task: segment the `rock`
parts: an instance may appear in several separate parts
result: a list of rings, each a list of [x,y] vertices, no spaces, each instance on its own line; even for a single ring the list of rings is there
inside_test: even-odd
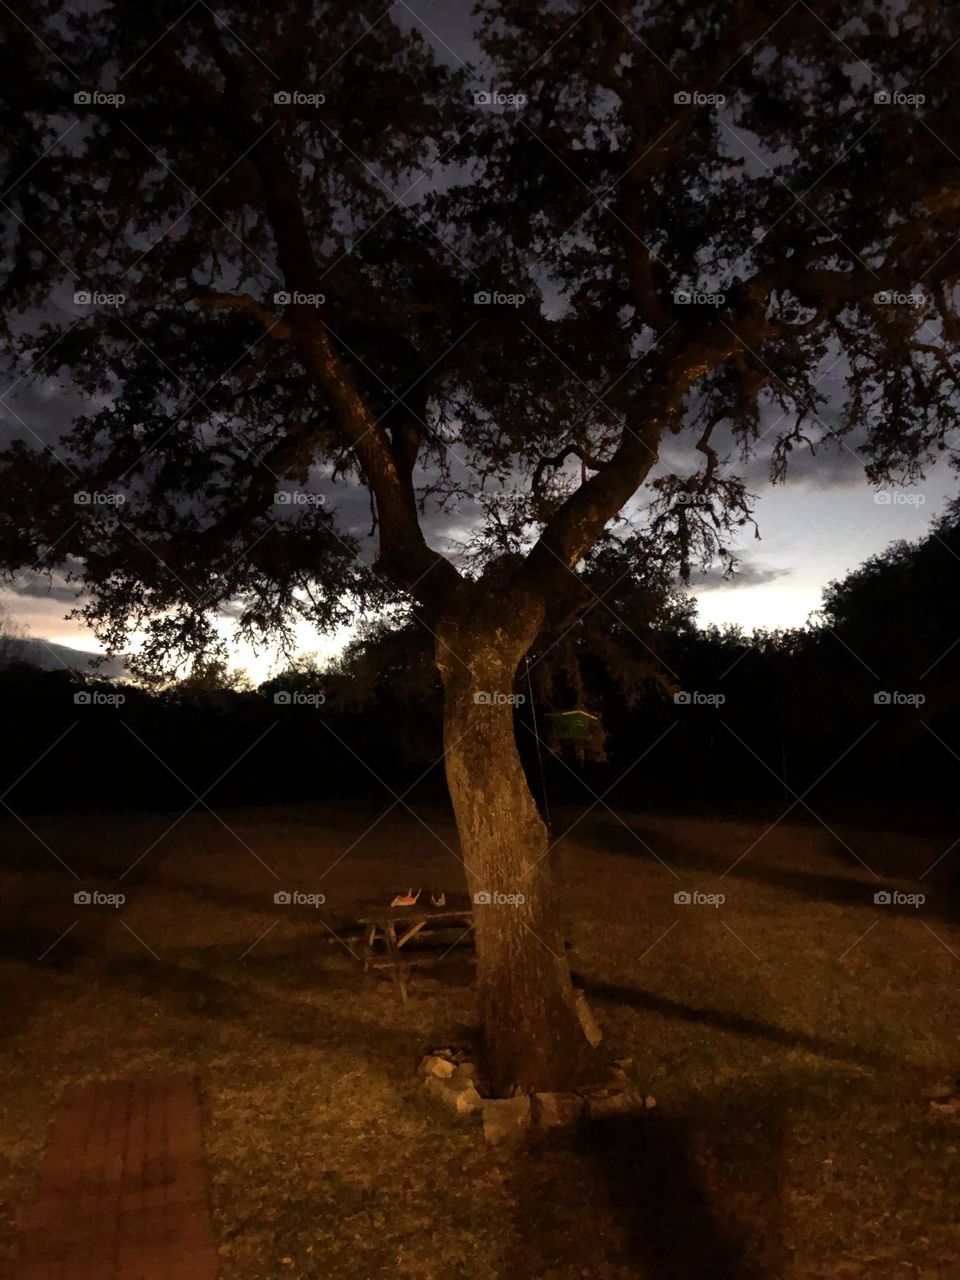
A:
[[[473,1085],[468,1081],[465,1088],[456,1088],[451,1080],[428,1076],[423,1083],[424,1088],[429,1095],[459,1114],[468,1114],[480,1109],[484,1101]]]
[[[611,1116],[628,1114],[644,1108],[645,1102],[642,1092],[632,1089],[620,1089],[612,1092],[599,1093],[595,1092],[588,1094],[587,1103],[590,1119],[599,1119]]]
[[[584,1108],[584,1100],[577,1093],[547,1092],[535,1094],[535,1116],[537,1124],[543,1128],[550,1128],[574,1125],[581,1118]]]
[[[456,1070],[449,1079],[444,1081],[445,1086],[452,1091],[457,1092],[465,1091],[477,1088],[474,1079],[468,1075],[462,1075]]]
[[[942,1101],[947,1100],[954,1096],[954,1087],[948,1082],[942,1082],[931,1089],[927,1096],[929,1100],[938,1100]]]
[[[634,1059],[629,1057],[616,1060],[615,1059],[612,1065],[617,1068],[624,1071],[628,1071],[634,1067]]]
[[[930,1109],[934,1114],[949,1115],[953,1115],[960,1111],[960,1099],[954,1098],[945,1099],[929,1099],[929,1105]]]
[[[655,1109],[658,1105],[656,1098],[652,1095],[647,1095],[644,1099],[644,1105],[645,1109]]]
[[[453,1063],[439,1054],[429,1054],[421,1061],[419,1069],[422,1074],[438,1078],[447,1078],[453,1075],[455,1069]]]
[[[622,1091],[622,1086],[618,1083],[608,1080],[603,1082],[597,1082],[583,1085],[577,1091],[579,1095],[586,1099],[594,1096],[599,1097],[608,1097],[613,1095]]]
[[[610,1076],[613,1081],[619,1084],[629,1084],[630,1078],[626,1071],[619,1067],[613,1066],[610,1070]]]
[[[477,1071],[476,1067],[473,1063],[466,1061],[462,1061],[456,1067],[453,1074],[454,1079],[464,1078],[474,1080],[477,1078]]]
[[[531,1125],[531,1107],[529,1095],[521,1094],[511,1098],[482,1100],[484,1138],[489,1145],[499,1145],[522,1140]]]
[[[484,1100],[473,1085],[468,1088],[454,1091],[446,1090],[448,1101],[455,1111],[461,1114],[469,1114],[480,1110],[484,1105]]]
[[[575,1008],[581,1027],[585,1036],[592,1048],[596,1048],[602,1041],[603,1035],[582,990],[577,990],[575,1001]]]

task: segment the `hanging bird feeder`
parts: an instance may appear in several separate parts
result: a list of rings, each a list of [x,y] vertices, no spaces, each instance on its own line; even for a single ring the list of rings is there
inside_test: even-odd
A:
[[[594,740],[602,728],[599,717],[581,708],[550,714],[550,723],[551,737],[558,742],[568,742],[583,744]]]
[[[551,750],[572,752],[582,764],[589,760],[602,761],[606,758],[605,751],[606,733],[600,717],[580,707],[567,711],[554,713],[549,716],[549,745]]]

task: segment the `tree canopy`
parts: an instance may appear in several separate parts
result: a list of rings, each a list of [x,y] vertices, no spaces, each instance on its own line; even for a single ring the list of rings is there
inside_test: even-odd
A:
[[[870,479],[911,478],[950,444],[955,415],[960,162],[951,146],[951,90],[960,67],[955,17],[931,0],[829,0],[817,6],[735,2],[551,4],[483,0],[475,24],[483,61],[470,68],[376,0],[349,5],[285,0],[264,10],[140,0],[80,13],[40,0],[27,26],[6,15],[12,72],[1,96],[8,258],[4,271],[5,337],[21,376],[58,380],[80,407],[42,449],[43,424],[21,419],[0,458],[4,497],[0,550],[7,568],[64,566],[90,592],[82,612],[112,647],[124,648],[130,630],[147,633],[146,662],[209,648],[222,610],[252,639],[287,629],[301,616],[324,628],[402,597],[427,624],[479,572],[495,598],[534,602],[538,629],[563,630],[592,600],[574,571],[611,522],[636,565],[655,557],[680,568],[724,549],[729,531],[750,519],[750,496],[737,458],[759,454],[781,478],[792,450],[822,443],[856,451]]]

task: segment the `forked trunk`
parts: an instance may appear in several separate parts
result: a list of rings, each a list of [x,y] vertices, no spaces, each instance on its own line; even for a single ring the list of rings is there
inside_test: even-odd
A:
[[[517,750],[514,725],[514,676],[523,647],[494,630],[481,637],[466,628],[442,628],[437,660],[445,686],[444,742],[446,774],[457,823],[469,890],[474,906],[478,996],[485,1039],[487,1070],[494,1093],[507,1096],[515,1087],[524,1091],[563,1089],[572,1083],[585,1044],[574,1006],[574,996],[551,874],[547,832],[531,795]]]

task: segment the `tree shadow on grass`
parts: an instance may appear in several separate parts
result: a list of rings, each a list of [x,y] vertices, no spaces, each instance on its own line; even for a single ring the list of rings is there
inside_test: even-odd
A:
[[[520,1157],[511,1185],[516,1200],[515,1237],[510,1243],[514,1274],[532,1277],[555,1273],[548,1268],[560,1257],[569,1269],[559,1274],[628,1276],[643,1280],[773,1280],[781,1273],[775,1262],[782,1252],[779,1162],[782,1132],[774,1117],[767,1116],[762,1160],[766,1174],[762,1192],[744,1195],[742,1203],[753,1206],[749,1228],[738,1221],[729,1203],[719,1204],[715,1192],[705,1186],[705,1177],[684,1118],[646,1112],[588,1122],[571,1141]]]
[[[745,1232],[725,1213],[721,1215],[706,1192],[683,1119],[655,1115],[603,1119],[586,1126],[578,1146],[605,1184],[610,1203],[626,1231],[627,1251],[650,1280],[759,1280],[770,1273],[749,1258]]]
[[[890,1064],[891,1059],[879,1053],[781,1027],[776,1024],[732,1012],[689,1005],[649,991],[598,981],[593,981],[574,975],[577,984],[583,986],[592,998],[655,1013],[681,1021],[690,1022],[754,1039],[758,1039],[789,1049],[800,1049],[820,1056],[871,1068],[880,1068]]]
[[[795,855],[796,865],[783,865],[787,855],[780,853],[776,862],[760,852],[747,845],[736,862],[737,852],[722,853],[678,841],[658,829],[650,829],[637,822],[609,822],[590,825],[589,839],[605,852],[653,861],[659,859],[688,878],[694,872],[717,878],[723,876],[789,893],[807,901],[828,903],[840,907],[853,907],[879,913],[881,917],[898,916],[915,919],[917,912],[913,905],[893,902],[879,904],[874,901],[874,892],[888,887],[884,879],[871,876],[871,867],[879,877],[886,875],[891,882],[915,883],[905,868],[890,866],[869,847],[862,848],[863,860],[859,862],[856,850],[826,830],[812,830],[807,837],[809,847]],[[950,923],[960,918],[960,876],[948,874],[946,865],[933,883],[933,895],[928,884],[925,914]],[[839,870],[823,870],[801,864],[811,857],[834,864]],[[911,873],[916,877],[926,870],[923,857]]]
[[[265,1035],[291,1043],[308,1045],[320,1041],[338,1042],[346,1039],[357,1026],[356,1019],[333,1015],[327,1007],[321,1009],[310,1003],[277,989],[265,992],[256,983],[217,975],[205,969],[149,956],[131,954],[106,958],[98,971],[102,985],[111,985],[154,1003],[170,1016],[242,1023]],[[331,975],[330,981],[322,985],[339,993],[344,988],[340,975]],[[313,990],[322,989],[318,977]]]
[[[52,974],[62,977],[73,973],[90,956],[94,942],[95,922],[88,921],[86,929],[65,915],[54,913],[46,918],[37,918],[25,913],[5,921],[0,928],[0,964],[3,968],[0,984],[3,990],[0,1023],[0,1043],[19,1033],[43,1014],[45,1009],[63,997],[60,985],[51,979]]]

